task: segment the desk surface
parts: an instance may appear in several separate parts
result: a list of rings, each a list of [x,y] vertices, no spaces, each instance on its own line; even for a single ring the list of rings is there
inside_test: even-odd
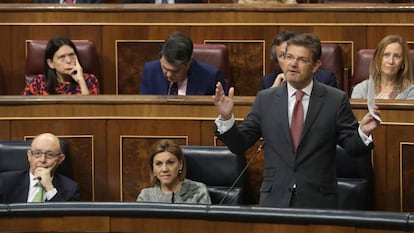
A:
[[[0,205],[0,231],[27,232],[45,232],[49,231],[58,232],[173,232],[181,233],[190,232],[228,232],[232,229],[238,232],[247,233],[272,232],[276,230],[283,233],[296,232],[320,232],[324,231],[331,232],[362,232],[366,229],[370,232],[402,232],[413,232],[413,215],[408,213],[379,212],[369,211],[346,211],[311,209],[284,209],[238,206],[213,206],[176,204],[138,203],[115,203],[111,202],[99,203],[47,203],[35,204],[31,203]]]

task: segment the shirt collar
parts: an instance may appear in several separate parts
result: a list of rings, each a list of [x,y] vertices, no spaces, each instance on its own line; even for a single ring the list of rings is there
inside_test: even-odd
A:
[[[29,176],[30,186],[28,187],[32,187],[37,186],[35,185],[39,182],[29,170]]]
[[[312,91],[313,85],[313,80],[311,80],[311,81],[306,87],[301,90],[302,91],[304,92],[306,96],[310,96]],[[287,84],[288,96],[290,97],[294,96],[296,91],[298,90],[296,89],[287,82]]]

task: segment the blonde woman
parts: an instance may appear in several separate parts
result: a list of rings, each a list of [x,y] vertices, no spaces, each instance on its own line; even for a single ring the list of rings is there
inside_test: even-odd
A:
[[[413,70],[408,46],[404,38],[398,35],[388,35],[379,42],[374,52],[373,59],[371,62],[369,72],[375,87],[375,93],[376,99],[392,99],[409,100],[414,99]],[[369,80],[365,80],[354,87],[351,98],[367,98]]]

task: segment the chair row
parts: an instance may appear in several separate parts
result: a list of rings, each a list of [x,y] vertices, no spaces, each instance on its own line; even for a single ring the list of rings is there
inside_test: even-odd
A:
[[[246,160],[244,155],[237,155],[228,150],[226,146],[181,146],[186,159],[187,165],[187,178],[204,183],[207,185],[211,199],[213,204],[240,205],[245,204],[244,196],[247,191],[247,175],[244,171],[246,166]],[[369,155],[365,155],[358,158],[354,158],[348,155],[341,147],[337,146],[336,156],[337,172],[339,207],[341,209],[371,209],[373,196],[372,189],[372,170],[371,159]],[[30,149],[30,141],[0,141],[0,172],[28,169],[29,165],[27,161],[27,150]],[[60,166],[58,172],[73,179],[73,166],[72,166],[70,149],[68,144],[62,141],[62,149],[67,158],[64,161]]]
[[[221,44],[194,44],[193,51],[193,57],[198,60],[219,68],[224,76],[227,83],[231,84],[230,75],[229,55],[226,46]],[[43,73],[44,67],[43,56],[44,58],[47,42],[47,40],[32,40],[28,41],[27,48],[26,63],[25,72],[26,84],[30,82],[37,74]],[[91,41],[81,40],[73,40],[79,55],[79,58],[83,65],[84,72],[94,74],[99,77],[100,71],[96,49],[94,45]]]
[[[357,52],[355,57],[354,70],[353,76],[349,82],[344,77],[344,66],[342,60],[342,53],[339,45],[331,43],[323,43],[322,46],[321,69],[331,70],[336,76],[338,88],[343,90],[350,95],[354,86],[369,77],[369,64],[372,59],[374,49],[363,49]],[[205,62],[220,69],[228,84],[232,85],[231,73],[228,50],[226,46],[222,44],[194,44],[193,55],[195,59]],[[27,51],[25,72],[26,76],[26,83],[30,82],[37,74],[42,73],[44,68],[43,59],[38,59],[44,57],[47,41],[45,40],[33,40],[28,42]],[[74,41],[77,48],[85,72],[96,74],[99,78],[100,70],[98,61],[98,57],[94,44],[89,41]],[[279,66],[271,68],[276,70],[280,70]],[[411,53],[414,62],[414,49]]]

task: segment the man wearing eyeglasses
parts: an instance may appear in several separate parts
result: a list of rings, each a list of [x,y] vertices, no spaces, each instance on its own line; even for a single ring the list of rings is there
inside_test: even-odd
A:
[[[27,151],[27,156],[29,163],[29,171],[13,171],[0,174],[0,203],[39,202],[80,201],[79,187],[77,183],[66,177],[60,174],[55,172],[57,168],[64,160],[65,156],[62,152],[59,140],[56,136],[50,133],[44,133],[35,137],[31,145],[31,149]]]
[[[273,40],[271,46],[271,59],[274,64],[281,69],[276,69],[272,72],[260,78],[260,90],[266,89],[272,87],[277,87],[286,80],[283,72],[285,69],[285,53],[287,41],[300,33],[291,31],[280,31]],[[333,87],[337,87],[337,83],[335,75],[332,71],[318,68],[314,75],[314,79],[320,82]]]
[[[333,209],[338,208],[337,186],[335,161],[336,145],[340,145],[352,156],[368,154],[373,147],[371,133],[379,124],[370,113],[365,114],[359,125],[352,111],[347,94],[340,90],[314,81],[313,74],[319,67],[321,63],[321,46],[319,38],[312,34],[304,33],[291,38],[287,43],[285,54],[286,64],[285,68],[286,82],[275,88],[270,88],[259,92],[249,113],[240,124],[235,123],[233,114],[234,98],[234,88],[230,88],[228,96],[226,96],[220,84],[217,85],[214,101],[219,114],[216,120],[217,130],[215,134],[221,140],[236,154],[242,154],[262,137],[264,142],[264,176],[260,191],[260,206],[286,208],[318,208]]]

